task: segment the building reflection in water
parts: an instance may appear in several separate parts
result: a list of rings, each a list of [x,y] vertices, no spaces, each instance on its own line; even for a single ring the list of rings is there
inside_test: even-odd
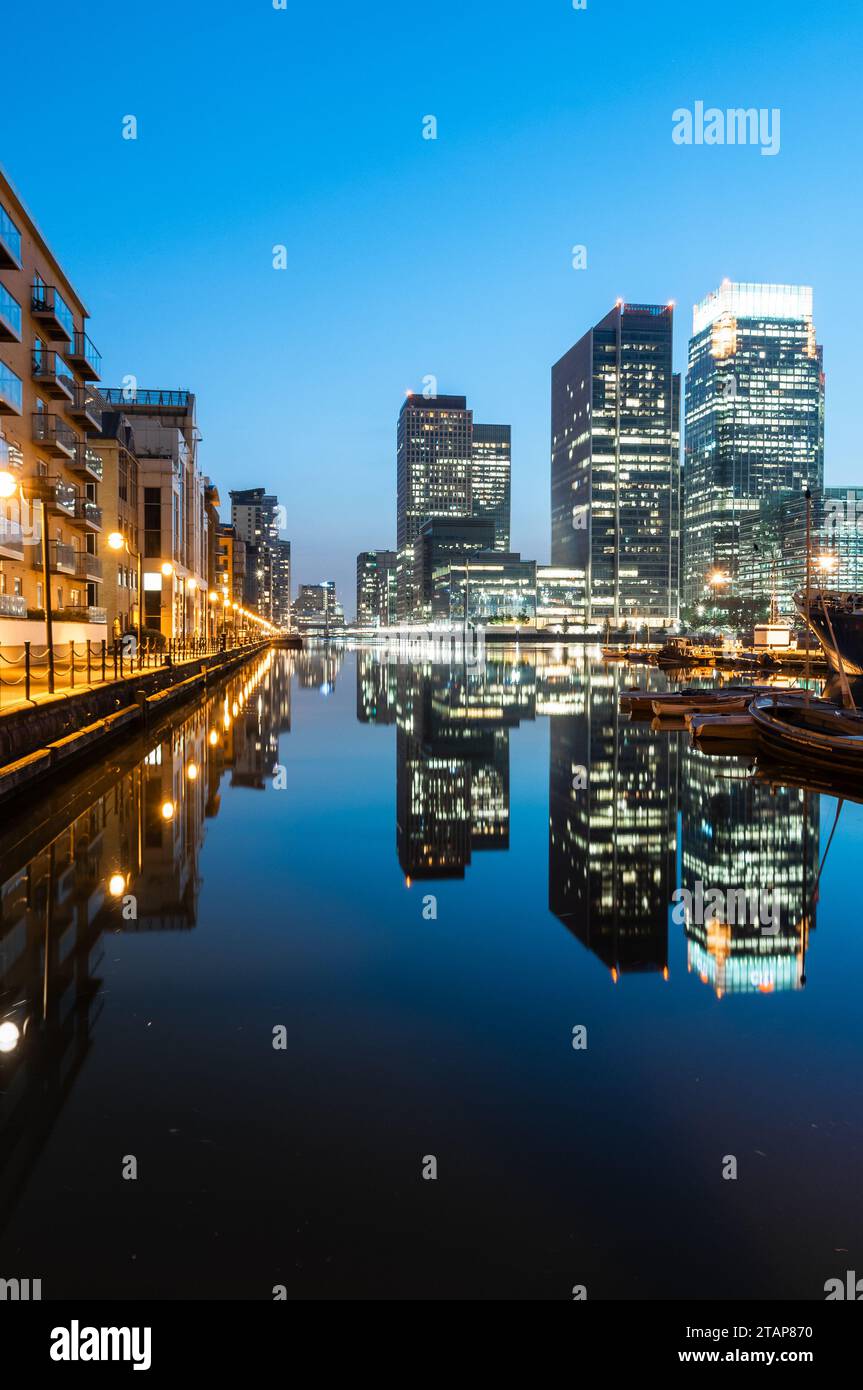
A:
[[[228,682],[222,691],[153,736],[125,747],[95,775],[83,775],[40,805],[40,815],[0,836],[0,1225],[4,1221],[52,1128],[87,1054],[102,1004],[100,970],[105,932],[189,930],[197,924],[199,860],[207,818],[218,814],[220,781],[227,771],[242,785],[252,785],[276,760],[279,733],[290,729],[290,682],[293,656],[271,653]]]
[[[729,993],[766,993],[799,988],[804,984],[809,930],[815,926],[815,893],[818,870],[820,801],[818,794],[791,787],[774,787],[752,779],[748,769],[734,758],[705,757],[686,745],[682,753],[682,886],[694,894],[697,884],[777,893],[778,931],[769,935],[747,923],[718,921],[706,923],[686,922],[688,968],[720,996]]]
[[[571,712],[551,719],[550,738],[549,845],[549,908],[610,970],[614,979],[631,972],[668,972],[668,908],[675,885],[678,766],[678,738],[631,721],[619,711],[622,672],[618,666],[585,665]],[[652,672],[645,677],[659,686],[662,677]]]
[[[548,908],[610,971],[614,981],[629,973],[669,974],[669,928],[685,932],[689,969],[719,994],[798,988],[804,981],[805,949],[812,924],[818,859],[818,794],[753,782],[747,765],[734,759],[708,757],[690,746],[687,734],[657,730],[620,712],[620,695],[632,677],[618,665],[603,666],[594,653],[572,646],[525,652],[502,648],[474,667],[457,661],[409,665],[380,647],[357,652],[357,717],[361,722],[397,726],[397,855],[408,880],[463,878],[475,850],[509,848],[509,734],[523,719],[550,718]],[[773,935],[746,923],[673,923],[674,890],[680,885],[694,894],[699,881],[705,886],[779,894],[779,930]],[[668,687],[662,672],[641,670],[637,682],[661,692]]]

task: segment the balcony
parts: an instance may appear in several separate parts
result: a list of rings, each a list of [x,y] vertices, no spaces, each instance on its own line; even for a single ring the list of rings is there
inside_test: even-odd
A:
[[[20,304],[4,286],[0,285],[0,341],[21,343],[22,337],[22,314]]]
[[[23,387],[21,379],[4,364],[0,361],[0,416],[5,415],[21,416],[23,408]]]
[[[84,441],[77,441],[74,456],[70,461],[68,465],[71,471],[96,481],[102,481],[103,475],[103,462],[100,455]]]
[[[78,578],[94,581],[101,581],[103,576],[103,567],[101,558],[86,551],[77,551],[76,556],[76,566],[75,573]]]
[[[77,572],[78,553],[73,546],[53,540],[49,544],[49,565],[51,572],[75,576]]]
[[[94,502],[88,498],[79,495],[76,499],[74,517],[76,521],[83,523],[86,528],[93,531],[102,531],[102,509]]]
[[[74,518],[79,494],[78,490],[74,485],[57,478],[40,478],[33,481],[33,496],[43,501],[48,512]]]
[[[90,388],[70,381],[72,392],[71,402],[66,408],[68,414],[80,422],[82,428],[89,428],[95,431],[101,430],[102,424],[102,410],[97,393]],[[100,478],[102,464],[99,459]]]
[[[35,412],[32,416],[32,438],[46,454],[70,460],[75,456],[78,438],[74,431],[58,416],[43,412]]]
[[[0,511],[0,558],[24,561],[23,533],[20,523]],[[0,598],[8,596],[0,595]]]
[[[9,594],[0,594],[0,617],[27,618],[27,607],[25,598],[21,595]]]
[[[35,349],[32,354],[32,379],[39,384],[42,393],[53,399],[69,401],[73,396],[74,385],[62,360],[54,350]]]
[[[53,341],[72,342],[75,333],[73,314],[55,287],[36,281],[31,288],[31,314],[41,325],[47,337]]]
[[[96,349],[86,332],[80,331],[75,331],[72,346],[67,354],[67,360],[86,380],[98,380],[101,375],[101,355]]]
[[[21,254],[22,250],[21,236],[20,232],[2,205],[0,205],[0,269],[20,270],[22,266]]]

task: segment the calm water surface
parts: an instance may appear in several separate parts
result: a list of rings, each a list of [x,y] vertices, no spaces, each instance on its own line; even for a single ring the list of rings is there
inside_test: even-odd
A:
[[[289,1298],[568,1298],[577,1283],[593,1298],[822,1298],[825,1279],[863,1268],[861,1073],[861,806],[846,801],[818,881],[838,802],[815,793],[754,780],[748,763],[693,752],[685,734],[659,732],[618,715],[619,691],[648,673],[606,667],[574,648],[500,653],[480,667],[402,664],[374,650],[271,654],[174,725],[119,751],[47,800],[6,815],[0,834],[0,1038],[0,1275],[43,1279],[43,1298],[268,1298],[283,1284]],[[709,928],[671,919],[673,890],[703,884],[778,890],[781,927],[772,938],[745,925]],[[723,1161],[736,1156],[738,1180],[722,1180]],[[587,1050],[572,1048],[575,1026],[587,1027]],[[425,1157],[437,1158],[437,1181],[422,1179]]]

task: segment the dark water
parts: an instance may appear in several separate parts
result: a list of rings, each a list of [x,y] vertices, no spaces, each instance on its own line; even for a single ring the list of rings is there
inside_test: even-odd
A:
[[[577,1283],[593,1298],[823,1298],[824,1280],[863,1267],[861,1073],[861,806],[847,801],[816,885],[837,805],[833,798],[753,780],[747,763],[692,752],[686,739],[619,716],[618,691],[646,673],[604,668],[575,650],[501,655],[481,667],[404,665],[372,651],[273,655],[159,736],[119,751],[41,804],[8,815],[0,837],[0,1039],[0,1276],[43,1279],[43,1298],[270,1298],[280,1284],[291,1298],[570,1298]],[[672,892],[697,883],[778,891],[780,931],[672,921]],[[577,1026],[587,1028],[587,1049],[572,1047]],[[421,1176],[433,1155],[438,1179]],[[721,1175],[733,1155],[738,1179]]]

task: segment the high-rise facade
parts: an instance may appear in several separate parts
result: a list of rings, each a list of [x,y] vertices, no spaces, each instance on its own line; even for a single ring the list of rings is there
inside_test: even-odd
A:
[[[621,301],[552,368],[551,565],[584,574],[585,622],[592,624],[651,621],[674,622],[678,616],[680,471],[679,428],[680,382],[672,367],[673,305],[629,304]]]
[[[683,504],[683,603],[690,612],[703,603],[715,579],[729,600],[747,598],[738,592],[741,522],[746,515],[758,511],[761,501],[780,491],[795,493],[823,486],[824,424],[824,379],[821,349],[816,340],[811,287],[725,282],[694,308],[686,387]]]
[[[356,623],[361,626],[388,627],[396,622],[397,614],[396,591],[396,571],[397,559],[396,552],[388,550],[372,550],[358,554],[356,576]]]
[[[290,543],[280,539],[280,521],[283,511],[276,496],[266,494],[264,487],[230,491],[232,524],[246,547],[246,572],[245,605],[265,619],[279,625],[288,625],[291,600]]]
[[[401,621],[422,616],[423,595],[417,592],[414,573],[415,542],[426,521],[472,517],[492,523],[492,536],[489,548],[508,553],[510,541],[511,428],[507,425],[476,425],[464,396],[426,396],[410,392],[400,410],[397,433],[397,570],[398,616]]]
[[[471,508],[474,516],[493,520],[495,527],[494,549],[500,552],[508,552],[510,548],[511,520],[511,426],[474,423],[472,431]]]

